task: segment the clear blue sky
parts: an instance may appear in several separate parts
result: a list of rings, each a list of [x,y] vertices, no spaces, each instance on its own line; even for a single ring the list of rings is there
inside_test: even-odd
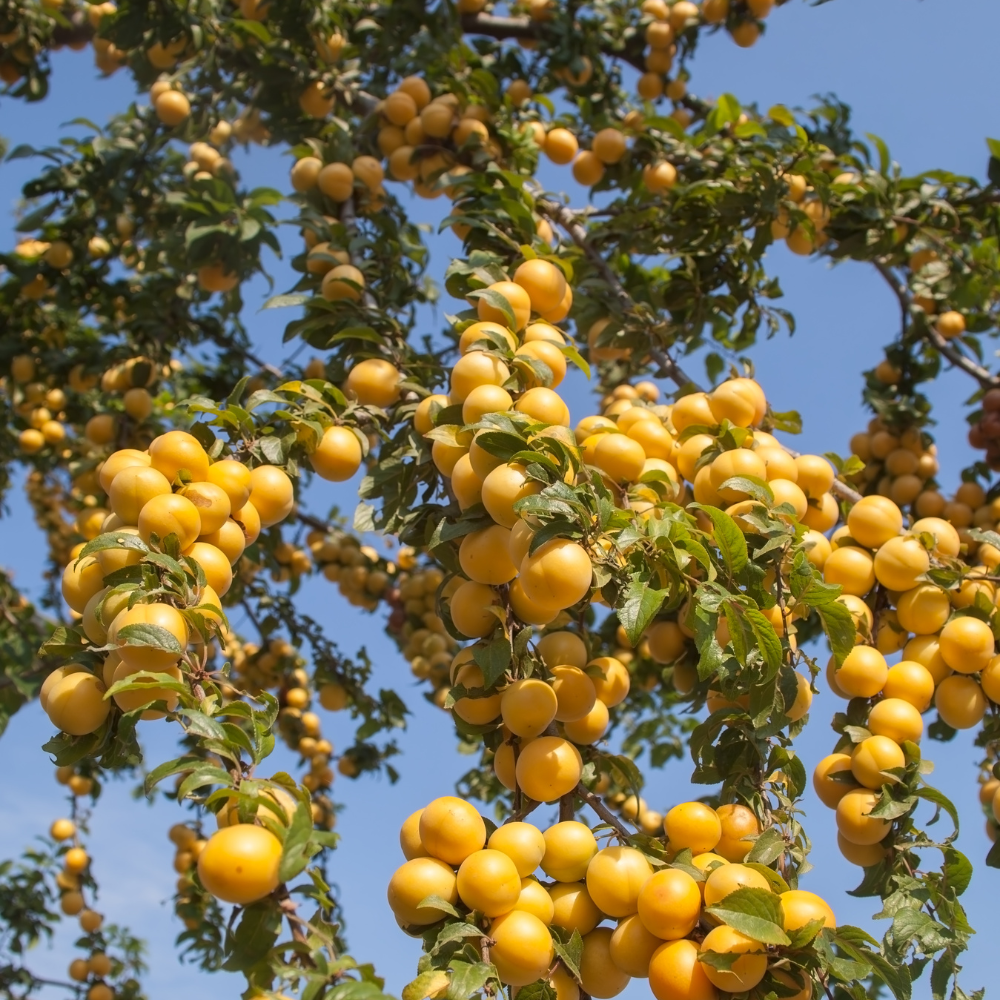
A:
[[[855,129],[879,133],[907,172],[936,167],[983,176],[986,164],[985,135],[1000,136],[995,90],[995,40],[1000,34],[1000,6],[993,0],[840,0],[815,8],[796,0],[772,14],[766,36],[753,51],[740,50],[723,35],[705,42],[694,67],[692,90],[705,97],[731,91],[746,103],[808,105],[813,94],[833,92],[853,107]],[[375,682],[400,687],[413,710],[396,787],[383,780],[337,781],[335,797],[346,805],[338,826],[344,838],[329,867],[341,891],[352,953],[361,961],[373,961],[396,994],[413,974],[420,947],[397,930],[384,900],[384,887],[399,858],[396,833],[404,817],[437,795],[446,794],[470,762],[456,753],[449,718],[423,701],[405,663],[381,631],[381,622],[351,610],[331,585],[319,578],[301,590],[303,609],[323,620],[349,653],[362,635],[379,671]],[[805,421],[801,450],[844,452],[848,438],[868,420],[860,405],[860,371],[876,363],[899,322],[895,304],[869,268],[801,260],[777,248],[766,263],[779,276],[800,330],[792,340],[782,335],[752,351],[759,377],[777,409],[799,409]],[[152,968],[146,982],[152,998],[187,989],[204,994],[208,985],[196,971],[177,963],[171,942],[180,929],[169,902],[175,876],[165,829],[181,815],[170,802],[147,806],[133,799],[133,781],[109,786],[94,815],[91,848],[103,893],[99,905],[112,921],[126,922],[149,943]],[[938,764],[931,781],[952,796],[963,817],[962,847],[978,869],[965,900],[971,921],[981,932],[966,959],[966,990],[986,985],[992,968],[989,939],[1000,874],[981,865],[988,847],[976,796],[976,750],[967,736],[946,746],[928,743],[925,753]],[[37,706],[19,713],[0,742],[0,757],[7,775],[7,808],[0,812],[0,857],[10,857],[65,811],[46,756],[39,749],[51,729]],[[10,142],[55,143],[62,123],[81,115],[100,123],[132,99],[131,85],[123,73],[107,81],[97,81],[90,52],[57,55],[52,95],[42,106],[0,100],[0,131]],[[835,849],[832,816],[809,794],[805,802],[816,867],[803,884],[829,899],[841,921],[861,924],[880,937],[886,925],[870,920],[878,901],[852,899],[844,893],[860,879]],[[961,375],[947,373],[933,390],[944,489],[951,489],[972,455],[965,442],[962,403],[973,388]],[[30,593],[38,593],[39,536],[22,501],[14,493],[4,530],[3,562]],[[268,291],[260,280],[247,290],[248,322],[260,351],[271,361],[281,358],[281,332],[291,313],[254,311]],[[834,697],[826,692],[815,700],[810,725],[796,745],[809,770],[831,748]],[[646,798],[656,809],[701,793],[689,786],[689,764],[650,773]],[[12,210],[21,184],[38,166],[24,160],[0,165],[1,245],[11,245]],[[237,157],[246,183],[286,187],[287,160],[274,152],[253,149],[251,158]],[[61,974],[69,960],[75,924],[57,936],[56,947],[35,952],[30,963],[40,974]],[[318,513],[335,503],[351,511],[355,485],[313,487],[307,502]],[[171,750],[169,726],[147,722],[144,736],[149,761],[164,760]],[[433,239],[434,273],[440,275],[459,244],[449,235]],[[583,378],[576,379],[569,399],[575,419],[593,410]],[[324,730],[337,745],[349,739],[348,721],[325,715]],[[542,179],[555,190],[572,186],[568,169],[547,168]],[[417,201],[414,217],[437,222],[444,204]],[[288,270],[277,261],[272,269],[279,290],[291,283]],[[240,978],[213,987],[234,996],[241,988]],[[649,995],[639,980],[623,995],[631,999]],[[275,753],[274,771],[290,765],[287,753]],[[428,330],[438,330],[442,319],[427,313]],[[914,996],[930,996],[923,981]]]

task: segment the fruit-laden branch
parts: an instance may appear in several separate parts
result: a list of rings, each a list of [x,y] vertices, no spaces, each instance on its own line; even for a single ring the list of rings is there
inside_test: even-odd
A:
[[[967,357],[949,343],[929,322],[923,338],[955,366],[978,381],[985,388],[1000,387],[1000,378]],[[899,301],[904,317],[909,316],[910,302],[906,288],[896,278],[887,265],[879,261],[873,261],[873,265],[892,290]]]
[[[626,311],[632,311],[633,301],[604,257],[589,240],[586,229],[578,220],[578,214],[567,207],[542,197],[536,197],[536,206],[538,210],[561,226],[584,253],[604,279]],[[696,387],[694,380],[685,373],[665,349],[650,345],[650,354],[660,367],[659,376],[669,378],[680,388]]]
[[[586,230],[579,220],[580,213],[549,199],[540,196],[536,193],[536,208],[563,228],[575,243],[584,253],[604,279],[626,311],[632,311],[632,299],[606,260],[590,241]],[[660,367],[657,376],[668,378],[680,388],[698,389],[697,383],[681,368],[666,349],[650,345],[650,355]],[[861,495],[841,481],[835,479],[831,492],[840,499],[854,504],[861,499]],[[790,456],[799,457],[798,453],[786,448]],[[537,185],[530,186],[538,191]]]

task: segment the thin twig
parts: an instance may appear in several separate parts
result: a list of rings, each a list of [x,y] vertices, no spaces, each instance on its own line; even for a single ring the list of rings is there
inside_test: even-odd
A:
[[[293,516],[303,524],[316,530],[328,533],[333,528],[329,523],[318,518],[312,515],[297,509]]]
[[[835,479],[831,488],[830,492],[835,496],[842,500],[849,502],[853,504],[858,502],[862,499],[862,495],[840,480]],[[788,455],[794,459],[800,458],[802,454],[786,446],[780,445]]]
[[[540,196],[540,189],[531,184],[536,195],[536,208],[561,226],[592,263],[614,294],[625,311],[632,312],[634,304],[631,297],[607,261],[590,241],[586,229],[578,220],[578,215],[567,207]],[[651,345],[649,351],[652,358],[661,368],[656,377],[669,378],[680,388],[697,387],[693,379],[684,372],[665,348]]]
[[[265,637],[263,629],[260,623],[245,597],[241,602],[242,607],[256,629],[262,641]]]
[[[994,375],[985,368],[968,358],[945,340],[932,324],[928,323],[926,332],[922,335],[937,351],[955,366],[978,381],[982,386],[990,388],[1000,386],[1000,377]],[[873,265],[889,286],[897,297],[905,316],[910,314],[910,301],[908,290],[893,274],[889,267],[880,261],[873,261]]]
[[[491,965],[490,950],[491,945],[495,943],[493,939],[484,934],[480,939],[480,954],[482,962],[486,965]],[[494,989],[491,984],[487,984],[483,989],[483,995],[489,997],[494,995]]]
[[[515,809],[513,813],[504,821],[504,825],[513,822],[519,822],[543,803],[531,799],[522,794],[521,803],[520,808]]]
[[[1000,386],[1000,377],[995,376],[986,369],[974,362],[948,343],[934,327],[928,324],[926,339],[946,358],[956,367],[965,372],[975,379],[985,388],[991,388]]]
[[[308,937],[302,927],[309,928],[309,923],[297,915],[297,903],[288,896],[286,888],[284,897],[280,899],[279,908],[287,919],[293,938],[296,942],[304,944],[308,942]]]
[[[597,813],[600,818],[613,827],[620,837],[628,840],[632,835],[619,819],[605,805],[599,796],[587,789],[581,782],[576,788],[574,794],[582,799]]]
[[[527,16],[511,17],[498,16],[482,13],[462,15],[461,26],[464,33],[485,36],[500,40],[512,38],[517,39],[537,39],[544,22],[538,22]],[[646,72],[641,48],[633,43],[631,52],[627,48],[616,49],[610,45],[603,47],[601,51],[611,58],[620,58],[640,72]]]

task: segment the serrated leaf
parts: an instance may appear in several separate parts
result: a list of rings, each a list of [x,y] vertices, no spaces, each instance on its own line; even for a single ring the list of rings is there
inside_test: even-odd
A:
[[[757,643],[758,649],[763,657],[768,669],[762,680],[767,681],[776,675],[781,666],[783,655],[781,643],[770,621],[758,610],[751,608],[743,608],[743,613],[750,626]]]
[[[235,930],[226,934],[226,948],[228,955],[223,967],[228,971],[245,971],[262,961],[276,942],[282,921],[281,913],[273,900],[266,898],[245,908]]]
[[[770,827],[762,832],[755,840],[747,856],[746,861],[760,864],[766,866],[777,860],[784,852],[787,846],[783,835],[777,827]]]
[[[651,588],[648,581],[633,578],[630,582],[623,604],[616,608],[619,620],[632,646],[638,646],[643,634],[661,607],[670,591]]]
[[[484,646],[479,644],[472,649],[475,661],[482,671],[485,690],[489,691],[494,687],[510,666],[512,653],[511,644],[505,635],[499,633],[491,642]]]
[[[477,925],[464,921],[446,923],[440,930],[435,939],[435,952],[439,949],[441,945],[471,937],[481,938],[484,932]]]
[[[954,835],[957,836],[959,832],[959,819],[957,811],[953,803],[939,790],[927,785],[922,785],[915,790],[915,795],[919,798],[932,803],[940,807],[949,815],[954,825]]]
[[[582,358],[575,346],[570,343],[565,345],[559,345],[559,350],[583,372],[588,380],[591,378],[591,370],[590,366],[586,360]]]
[[[96,552],[112,549],[131,549],[143,552],[148,552],[149,548],[139,535],[125,532],[108,532],[97,536],[87,543],[79,554],[78,558],[84,558]]]
[[[82,635],[76,630],[61,626],[57,626],[48,640],[40,647],[39,654],[44,657],[56,657],[70,659],[74,657],[87,646]]]
[[[748,560],[748,552],[746,538],[732,517],[724,511],[713,506],[694,503],[688,506],[702,510],[713,522],[715,543],[731,576],[735,576],[746,567]]]
[[[507,322],[508,327],[513,330],[516,324],[513,308],[507,298],[498,292],[488,288],[469,292],[466,297],[475,300],[484,299],[488,305],[497,310],[503,315]]]
[[[764,944],[783,945],[791,944],[783,928],[780,898],[768,890],[744,887],[729,894],[713,906],[707,907],[705,911],[740,932]]]
[[[750,498],[771,506],[774,502],[773,492],[764,480],[749,476],[735,476],[729,478],[719,485],[718,489],[729,489],[747,494]]]
[[[484,962],[470,963],[453,960],[448,964],[451,972],[451,983],[446,994],[448,1000],[464,1000],[478,993],[488,980],[496,976],[496,972],[493,966]]]
[[[402,1000],[422,1000],[440,997],[449,987],[451,980],[447,973],[438,969],[429,969],[419,974],[416,978],[404,987],[401,994]]]
[[[311,856],[309,845],[314,825],[310,806],[299,800],[284,837],[283,848],[279,869],[279,878],[281,882],[289,881],[303,871]]]
[[[550,930],[552,934],[553,946],[557,954],[572,975],[579,980],[581,975],[580,968],[583,951],[583,940],[578,929],[574,929],[571,934],[562,927],[552,926]]]
[[[432,894],[422,899],[417,908],[431,909],[441,911],[442,914],[446,914],[461,919],[461,916],[456,908],[451,904],[438,895]]]
[[[820,619],[821,624],[830,644],[832,653],[838,668],[843,664],[844,660],[855,646],[857,634],[854,620],[846,605],[838,601],[828,603],[816,606],[816,611]]]
[[[125,645],[131,647],[149,647],[176,654],[179,658],[183,652],[183,648],[175,635],[165,628],[159,625],[147,623],[138,623],[119,628],[117,634],[120,646],[123,639]]]

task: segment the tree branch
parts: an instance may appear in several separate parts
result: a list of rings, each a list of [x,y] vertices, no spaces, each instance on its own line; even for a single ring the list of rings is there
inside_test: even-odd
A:
[[[835,496],[842,500],[849,502],[853,504],[858,502],[862,499],[862,495],[840,480],[834,479],[830,492]],[[801,453],[782,445],[783,450],[794,459],[801,457]]]
[[[462,15],[461,26],[464,33],[485,36],[500,40],[512,38],[517,39],[536,39],[540,37],[540,29],[544,23],[532,20],[529,16],[511,17],[499,16],[483,13]],[[608,57],[621,59],[642,73],[646,71],[641,48],[633,45],[634,51],[630,51],[626,48],[616,49],[609,45],[600,50]]]
[[[995,376],[987,370],[963,354],[945,340],[937,330],[929,326],[925,337],[936,349],[956,367],[968,374],[975,379],[985,388],[991,388],[1000,386],[1000,377]]]
[[[620,837],[628,840],[632,835],[619,819],[604,804],[600,797],[586,788],[581,782],[576,788],[574,794],[582,799],[589,805],[600,818],[613,827]]]
[[[513,813],[504,822],[505,825],[512,822],[519,822],[543,803],[531,799],[522,794],[520,807],[515,809]]]
[[[559,818],[560,822],[566,821],[574,819],[575,814],[574,805],[574,793],[569,793],[560,798],[559,803]]]
[[[988,370],[964,355],[947,341],[929,322],[925,333],[921,336],[929,343],[944,357],[955,366],[976,380],[985,388],[1000,387],[1000,377],[994,375]],[[910,300],[907,289],[897,279],[888,266],[876,260],[873,265],[889,286],[897,297],[905,316],[910,314]]]
[[[608,262],[590,241],[586,229],[578,220],[578,213],[543,196],[537,185],[530,186],[535,197],[536,208],[563,228],[577,246],[583,251],[612,291],[626,313],[633,311],[633,300]],[[693,379],[684,372],[665,348],[650,345],[650,355],[660,367],[656,377],[668,378],[680,388],[697,387]]]

